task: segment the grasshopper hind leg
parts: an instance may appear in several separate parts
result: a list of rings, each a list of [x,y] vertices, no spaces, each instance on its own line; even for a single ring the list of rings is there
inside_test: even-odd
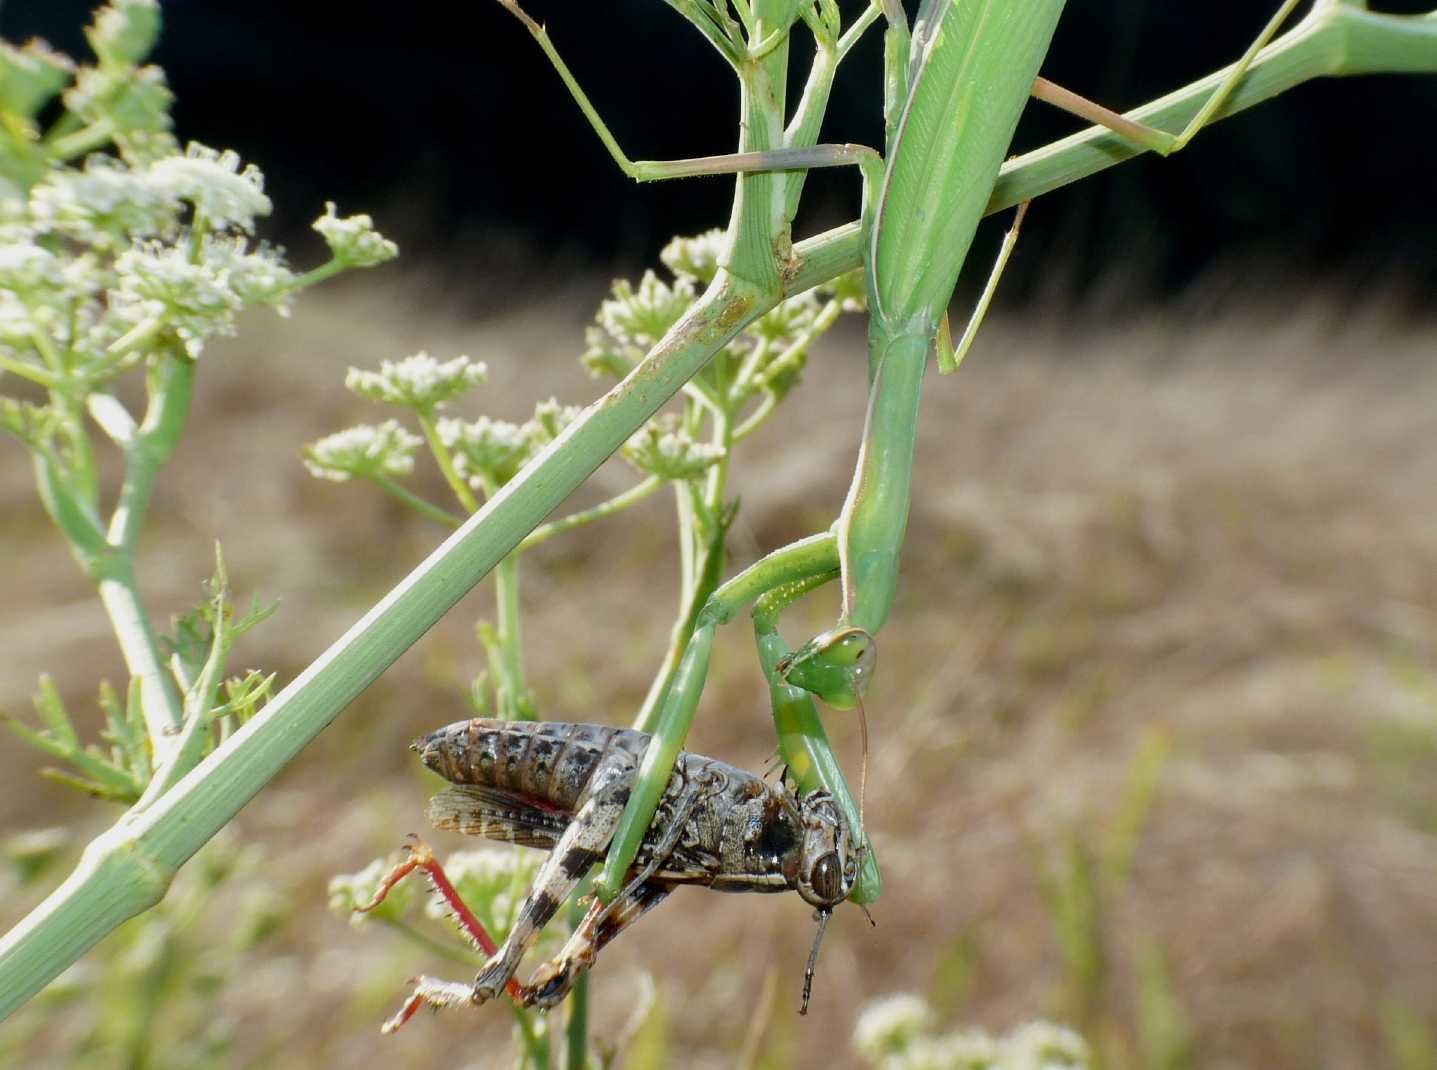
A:
[[[540,966],[522,991],[523,1005],[548,1009],[560,1003],[567,995],[584,971],[592,967],[600,950],[672,892],[673,886],[664,882],[650,881],[638,886],[610,905],[595,901],[561,951],[552,959]]]
[[[630,784],[624,779],[602,788],[581,807],[542,866],[507,938],[476,976],[473,986],[473,1002],[482,1003],[493,998],[509,983],[521,960],[540,932],[566,900],[582,877],[607,848],[630,794]]]
[[[706,773],[690,784],[677,771],[671,780],[669,791],[677,793],[666,831],[655,846],[646,864],[625,886],[611,903],[594,902],[559,954],[539,968],[524,991],[523,1003],[549,1008],[562,1000],[582,972],[592,965],[600,949],[667,895],[673,885],[651,879],[680,840],[698,803],[722,787],[722,780]]]

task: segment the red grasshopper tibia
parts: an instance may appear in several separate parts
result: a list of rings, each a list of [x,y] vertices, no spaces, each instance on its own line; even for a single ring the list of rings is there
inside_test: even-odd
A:
[[[499,947],[482,923],[462,899],[426,842],[415,834],[406,846],[407,857],[387,874],[372,898],[367,902],[355,908],[356,912],[368,912],[381,904],[395,885],[416,870],[422,870],[434,889],[450,908],[460,927],[486,955],[493,956]],[[382,1032],[392,1033],[403,1025],[424,1005],[440,1007],[470,1002],[471,990],[465,985],[420,977],[415,979],[415,989],[398,1012],[382,1025]],[[504,989],[516,1005],[522,1005],[522,990],[517,980],[511,978]]]

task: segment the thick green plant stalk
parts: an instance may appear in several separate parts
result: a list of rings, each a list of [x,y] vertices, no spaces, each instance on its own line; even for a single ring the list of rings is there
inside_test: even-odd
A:
[[[854,222],[797,245],[772,289],[722,272],[703,299],[626,379],[601,399],[243,728],[152,805],[129,813],[88,847],[77,870],[43,903],[0,941],[0,1017],[7,1016],[116,926],[161,899],[175,871],[356,696],[476,584],[742,327],[788,294],[801,292],[861,265],[861,228]],[[1312,77],[1394,71],[1437,72],[1437,12],[1419,16],[1378,15],[1354,4],[1330,1],[1318,5],[1297,28],[1264,51],[1217,117],[1235,113]],[[1140,151],[1108,132],[1095,128],[1005,164],[986,207],[994,212],[1093,173]],[[1195,113],[1223,76],[1218,73],[1130,114],[1153,125],[1176,128]],[[772,259],[778,237],[760,223],[749,233],[767,241],[764,251]],[[751,243],[746,255],[760,255]]]

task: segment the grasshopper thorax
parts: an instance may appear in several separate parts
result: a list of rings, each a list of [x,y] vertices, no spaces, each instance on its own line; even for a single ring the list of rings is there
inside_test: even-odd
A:
[[[858,874],[858,859],[845,816],[828,791],[818,790],[803,796],[799,802],[802,831],[797,889],[804,900],[821,910],[831,910],[848,897],[852,890]]]

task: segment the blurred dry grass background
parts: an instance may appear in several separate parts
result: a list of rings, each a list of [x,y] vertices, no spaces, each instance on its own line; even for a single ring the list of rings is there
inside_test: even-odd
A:
[[[761,1066],[849,1066],[851,1022],[864,1001],[902,989],[928,995],[945,1021],[1001,1029],[1036,1016],[1081,1017],[1122,1066],[1431,1068],[1437,1059],[1437,647],[1437,328],[1404,323],[1341,294],[1249,305],[1231,279],[1165,308],[1112,321],[1069,310],[992,321],[958,377],[929,381],[903,585],[868,704],[874,741],[867,810],[888,881],[871,930],[855,910],[831,926],[809,1018],[793,1014],[812,927],[801,900],[682,891],[604,955],[594,978],[596,1033],[617,1036],[648,971],[664,1004],[674,1066],[732,1067],[750,1035]],[[363,487],[315,482],[298,463],[300,444],[379,412],[341,390],[344,369],[424,348],[441,358],[464,352],[491,362],[484,412],[517,419],[542,395],[587,402],[597,391],[576,366],[583,324],[605,287],[595,279],[474,323],[435,287],[368,281],[307,298],[290,322],[250,319],[241,338],[205,354],[195,416],[178,464],[163,477],[143,551],[142,580],[161,618],[197,599],[219,536],[237,592],[282,600],[279,616],[246,638],[233,663],[293,676],[438,542],[439,532]],[[391,1039],[376,1034],[413,973],[447,968],[377,929],[354,930],[325,910],[325,885],[420,830],[427,787],[404,744],[421,731],[466,715],[458,692],[481,663],[471,628],[490,608],[482,586],[360,700],[239,818],[242,840],[265,845],[262,878],[290,904],[281,934],[242,962],[214,1015],[235,1023],[235,1066],[505,1066],[509,1020],[498,1010],[421,1019]],[[666,498],[546,546],[524,559],[529,665],[544,714],[556,719],[628,720],[661,653],[677,594]],[[27,715],[37,673],[53,671],[73,710],[91,711],[98,678],[123,679],[101,613],[39,511],[22,451],[6,447],[0,469],[5,567],[0,572],[0,712]],[[787,413],[738,456],[734,484],[742,494],[733,565],[827,524],[842,501],[862,418],[862,335],[841,330],[820,346]],[[723,635],[692,748],[761,768],[773,742],[745,628]],[[37,777],[38,757],[8,738],[0,747],[0,834],[66,823],[76,849],[113,814]],[[1167,746],[1127,876],[1099,890],[1082,875],[1112,837],[1136,753]],[[26,1065],[54,1065],[94,1008],[27,1008],[5,1028],[27,1032]],[[832,618],[829,591],[789,621],[791,640]],[[1193,1046],[1153,1047],[1154,999]],[[628,484],[630,473],[611,463],[580,494],[587,503]],[[1084,966],[1063,955],[1063,910],[1092,945]],[[39,895],[25,888],[0,907],[7,928]],[[234,903],[220,901],[202,927],[221,931]],[[856,759],[856,733],[836,714],[829,721]],[[1075,899],[1066,909],[1044,900],[1044,884]]]

